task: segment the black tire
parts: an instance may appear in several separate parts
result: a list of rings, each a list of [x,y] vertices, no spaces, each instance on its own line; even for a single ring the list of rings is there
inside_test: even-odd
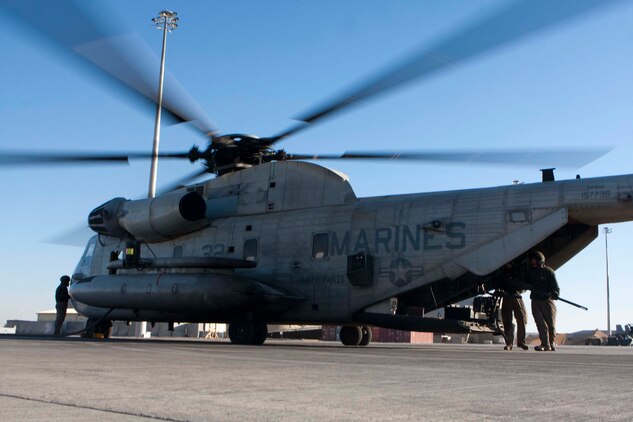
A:
[[[361,329],[361,335],[362,333],[361,339],[359,345],[362,346],[366,346],[371,343],[372,337],[372,331],[371,327],[367,326],[362,326]]]
[[[260,320],[256,320],[254,323],[254,331],[253,342],[250,344],[257,345],[262,345],[265,341],[267,337],[268,333],[267,325],[264,321]]]
[[[112,322],[109,320],[103,320],[97,324],[93,329],[92,338],[102,338],[106,339],[111,337],[112,331]]]
[[[247,344],[253,344],[254,339],[255,335],[255,327],[251,320],[247,319],[231,322],[228,329],[230,341],[234,344],[238,344],[242,345]]]
[[[96,331],[97,327],[96,327],[98,319],[92,318],[88,318],[86,322],[86,325],[84,331],[81,335],[82,338],[94,338],[94,335]]]
[[[343,345],[350,346],[356,346],[360,344],[362,338],[362,334],[361,327],[353,326],[342,326],[340,332],[339,336]]]
[[[103,330],[102,330],[104,338],[107,339],[111,337],[112,335],[113,329],[113,325],[112,321],[108,320],[102,322],[103,326]]]

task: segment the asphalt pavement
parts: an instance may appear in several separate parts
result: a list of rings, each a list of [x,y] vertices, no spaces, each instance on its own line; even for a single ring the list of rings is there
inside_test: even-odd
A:
[[[504,351],[500,345],[451,345],[372,344],[367,347],[347,347],[331,342],[268,340],[264,346],[235,346],[225,341],[138,339],[85,340],[76,338],[33,338],[2,335],[0,339],[0,399],[1,419],[12,421],[77,421],[81,420],[120,421],[162,420],[173,421],[263,421],[506,420],[633,420],[631,378],[633,371],[633,347],[561,346],[556,352]]]

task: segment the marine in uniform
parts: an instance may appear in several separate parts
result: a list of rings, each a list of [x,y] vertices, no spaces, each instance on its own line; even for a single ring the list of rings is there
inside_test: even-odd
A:
[[[504,267],[498,280],[497,286],[502,298],[501,310],[501,314],[504,332],[505,344],[504,350],[512,350],[515,336],[515,326],[513,323],[513,316],[516,321],[516,339],[517,347],[527,351],[530,348],[525,344],[526,335],[527,313],[522,296],[523,291],[521,288],[522,284],[513,268],[511,262]]]
[[[54,335],[58,336],[61,335],[61,330],[66,316],[68,305],[68,301],[70,300],[70,296],[68,292],[68,288],[70,281],[70,276],[65,275],[60,278],[60,284],[57,288],[55,293],[56,309],[56,318],[55,322]]]
[[[545,257],[541,252],[537,251],[531,254],[530,259],[531,270],[527,274],[526,282],[529,286],[532,312],[539,334],[541,344],[534,349],[538,351],[555,351],[556,347],[556,331],[555,327],[557,311],[555,301],[558,299],[560,290],[553,270],[545,265]]]

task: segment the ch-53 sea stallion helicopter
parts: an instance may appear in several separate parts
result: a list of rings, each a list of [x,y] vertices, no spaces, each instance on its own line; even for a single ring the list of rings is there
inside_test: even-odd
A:
[[[302,116],[298,124],[272,137],[220,133],[177,95],[166,95],[164,109],[175,119],[192,124],[209,138],[208,147],[181,153],[158,153],[159,157],[203,162],[203,169],[179,181],[163,195],[141,200],[114,198],[91,211],[88,225],[98,234],[90,240],[72,278],[70,292],[75,309],[95,322],[94,331],[106,334],[110,320],[165,322],[228,322],[230,341],[240,344],[263,344],[269,323],[342,324],[341,341],[347,345],[367,345],[371,340],[370,326],[422,331],[465,332],[472,330],[497,330],[494,299],[480,300],[477,317],[458,320],[423,318],[424,313],[488,291],[494,273],[508,262],[520,261],[528,251],[538,248],[546,253],[550,267],[559,268],[597,237],[599,224],[633,220],[633,175],[554,181],[552,171],[545,171],[542,183],[453,191],[364,198],[357,197],[345,175],[302,160],[359,159],[470,160],[473,153],[427,153],[357,152],[334,156],[293,154],[274,149],[274,144],[347,107],[417,78],[428,76],[531,33],[616,1],[582,1],[568,2],[527,1],[514,4],[471,26],[463,29],[388,72]],[[2,5],[95,68],[153,103],[157,95],[124,52],[125,42],[106,40],[77,6],[64,16],[68,23],[86,31],[69,35],[52,27],[45,12],[38,12],[29,2],[6,2]],[[130,158],[151,158],[153,154],[10,154],[5,154],[2,163],[21,164],[121,161]],[[478,161],[523,162],[529,151],[480,153]],[[577,151],[571,156],[560,151],[562,161],[581,164],[597,156],[599,151]],[[205,182],[181,187],[206,172],[218,176]]]

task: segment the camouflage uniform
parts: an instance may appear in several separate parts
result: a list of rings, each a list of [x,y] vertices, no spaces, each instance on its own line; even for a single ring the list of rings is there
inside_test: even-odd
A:
[[[530,286],[531,293],[530,297],[531,301],[532,312],[538,330],[541,343],[539,350],[555,350],[556,331],[555,328],[557,310],[554,300],[558,299],[560,289],[554,271],[550,268],[543,265],[544,257],[537,267],[528,272],[526,281]]]
[[[55,322],[54,335],[58,336],[61,335],[61,331],[66,315],[68,306],[68,302],[70,298],[68,291],[68,286],[70,279],[68,276],[64,276],[60,279],[61,283],[57,288],[55,293],[56,309],[56,318]]]

